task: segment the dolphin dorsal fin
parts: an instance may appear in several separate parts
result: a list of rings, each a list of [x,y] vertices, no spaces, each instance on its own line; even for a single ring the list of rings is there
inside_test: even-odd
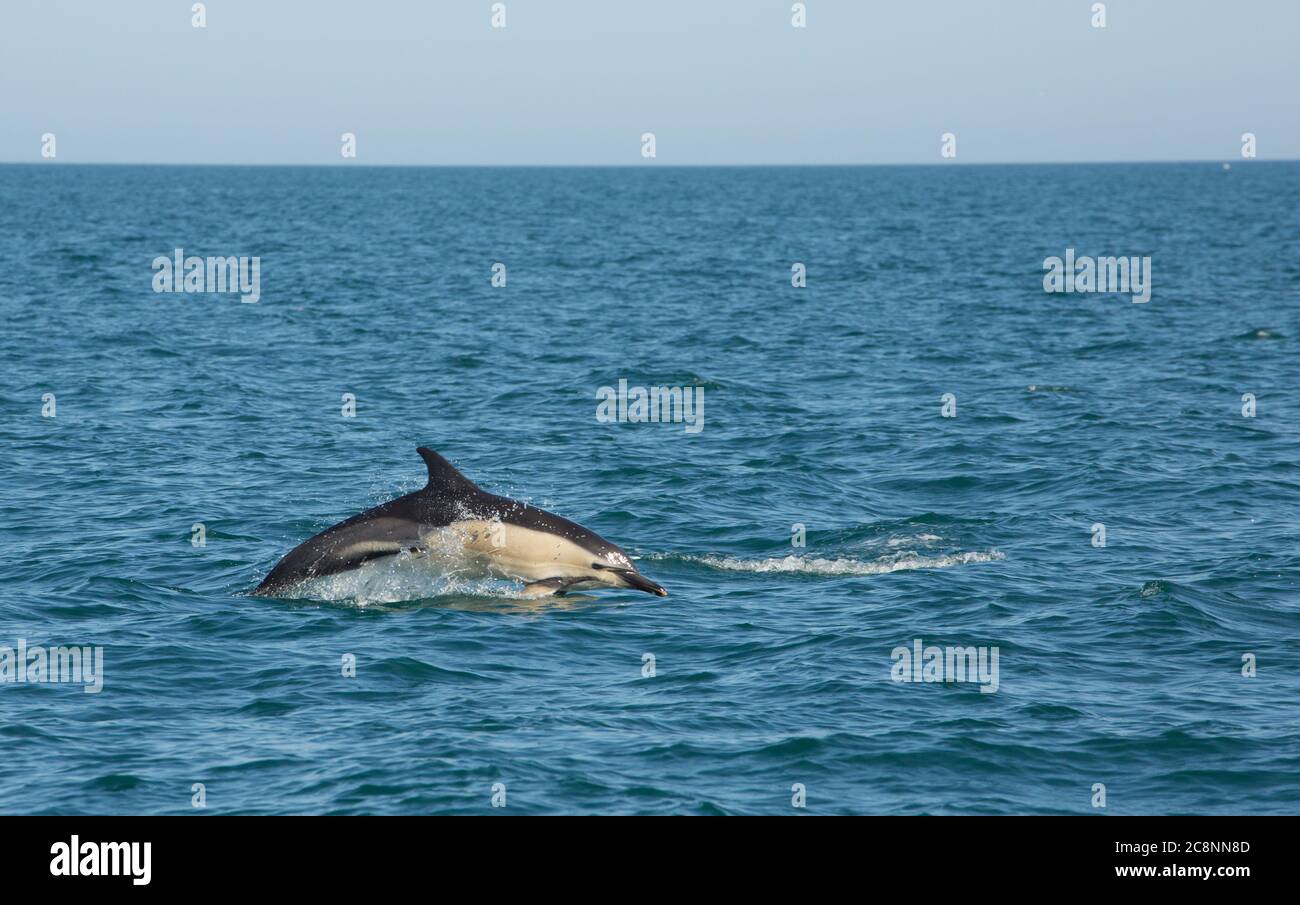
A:
[[[428,470],[428,483],[422,492],[452,495],[458,495],[480,489],[438,453],[426,447],[421,447],[416,450],[425,462]]]

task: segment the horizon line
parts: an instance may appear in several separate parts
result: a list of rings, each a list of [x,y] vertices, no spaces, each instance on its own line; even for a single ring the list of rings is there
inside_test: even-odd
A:
[[[0,166],[33,166],[56,167],[81,166],[112,167],[218,167],[345,169],[616,169],[704,169],[934,167],[1144,165],[1181,164],[1230,164],[1238,161],[1234,158],[1185,158],[1181,159],[1121,159],[1042,161],[984,161],[966,162],[953,160],[922,162],[777,163],[551,163],[358,163],[354,162],[324,163],[246,162],[112,161],[0,160]],[[1244,158],[1239,161],[1244,164],[1300,162],[1300,158]]]

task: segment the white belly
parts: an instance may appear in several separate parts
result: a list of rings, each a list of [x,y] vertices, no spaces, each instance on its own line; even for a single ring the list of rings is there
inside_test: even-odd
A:
[[[598,574],[591,567],[594,557],[590,552],[563,537],[506,523],[466,519],[421,536],[432,567],[454,569],[468,575],[503,578],[528,582],[552,578],[591,578],[598,581]]]
[[[590,579],[590,583],[573,585],[578,588],[605,584],[600,573],[590,568],[592,554],[562,537],[504,523],[466,520],[421,534],[419,551],[405,551],[370,561],[355,569],[308,580],[286,591],[285,597],[387,603],[450,594],[502,594],[501,579],[527,583],[553,578]]]

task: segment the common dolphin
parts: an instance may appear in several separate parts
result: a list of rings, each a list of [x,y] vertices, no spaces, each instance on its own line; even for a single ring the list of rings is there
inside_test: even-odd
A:
[[[665,588],[643,576],[623,550],[580,525],[530,505],[483,491],[434,450],[423,447],[416,449],[428,467],[428,483],[424,488],[369,509],[317,534],[288,553],[253,591],[256,596],[272,596],[309,579],[345,572],[376,559],[405,553],[426,554],[436,561],[450,561],[457,572],[524,581],[527,596],[562,595],[571,590],[605,587],[634,589],[667,597]]]

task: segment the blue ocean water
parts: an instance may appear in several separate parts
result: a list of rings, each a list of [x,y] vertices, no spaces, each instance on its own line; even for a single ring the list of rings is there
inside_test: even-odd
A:
[[[803,784],[807,813],[1295,813],[1300,807],[1300,357],[1300,164],[708,169],[461,169],[0,166],[3,460],[0,644],[102,646],[102,691],[51,683],[0,683],[0,812],[193,813],[194,784],[203,783],[207,813],[487,813],[501,783],[508,813],[794,814],[792,786]],[[566,515],[625,547],[671,596],[607,592],[534,602],[455,582],[362,599],[278,601],[247,596],[279,558],[315,531],[424,483],[417,445],[436,448],[482,486]],[[1043,260],[1076,253],[1152,257],[1152,299],[1043,292]],[[152,259],[185,254],[260,256],[260,296],[154,293]],[[704,425],[597,422],[596,392],[618,383],[704,388]],[[895,649],[922,645],[998,648],[997,684],[894,681]],[[791,286],[791,264],[806,264],[807,287]],[[490,285],[495,262],[507,265],[506,286]]]

